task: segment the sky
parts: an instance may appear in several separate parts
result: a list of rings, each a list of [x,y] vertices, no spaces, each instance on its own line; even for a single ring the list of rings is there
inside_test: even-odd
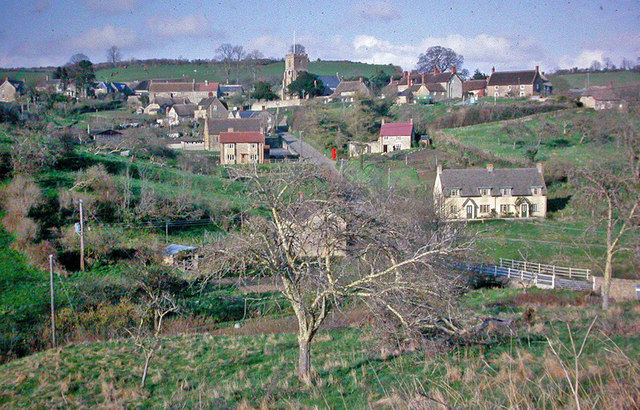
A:
[[[350,1],[328,0],[303,1],[295,0],[172,0],[2,0],[0,18],[0,67],[56,66],[65,64],[74,53],[85,53],[94,63],[106,61],[106,51],[112,44],[120,48],[124,59],[168,58],[209,59],[216,57],[216,49],[223,43],[242,45],[247,51],[258,50],[268,57],[283,57],[296,34],[296,40],[305,46],[311,60],[346,60],[398,65],[407,70],[414,68],[419,55],[431,46],[438,45],[450,48],[464,56],[464,68],[486,72],[491,70],[530,69],[537,65],[544,71],[552,71],[558,68],[587,67],[595,60],[601,61],[608,56],[617,65],[624,57],[636,62],[640,56],[640,0],[595,1],[587,0],[520,1],[466,0],[360,0]]]

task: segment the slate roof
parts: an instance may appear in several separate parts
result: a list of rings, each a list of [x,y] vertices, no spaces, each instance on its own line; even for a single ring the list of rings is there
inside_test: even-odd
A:
[[[318,79],[320,79],[325,87],[334,90],[336,89],[340,82],[340,80],[337,75],[330,75],[326,76],[318,76]]]
[[[228,110],[224,103],[216,97],[209,97],[201,99],[197,106],[199,106],[203,108],[207,108],[211,106],[213,104],[217,105],[222,108],[224,108],[225,111]]]
[[[426,83],[425,86],[429,92],[442,92],[442,93],[446,92],[446,90],[441,84],[437,83]]]
[[[172,107],[178,116],[183,117],[193,117],[196,109],[197,109],[197,105],[193,104],[176,104]]]
[[[157,104],[161,106],[168,106],[170,107],[177,104],[188,104],[189,100],[186,98],[177,98],[161,97],[157,97],[152,100],[152,103]]]
[[[226,84],[228,85],[220,85],[219,88],[220,92],[225,93],[241,93],[244,91],[242,85],[232,85]]]
[[[265,137],[262,133],[258,132],[220,132],[220,144],[231,143],[265,143]]]
[[[529,84],[533,84],[537,74],[536,70],[526,70],[522,71],[510,71],[496,72],[492,73],[488,81],[488,86],[499,86],[512,85]]]
[[[617,101],[621,99],[617,94],[615,90],[609,87],[599,86],[594,86],[588,88],[583,94],[583,96],[589,96],[593,97],[596,101]]]
[[[480,79],[476,80],[470,80],[463,82],[463,89],[462,87],[463,92],[468,92],[472,91],[485,89],[487,85],[487,80],[485,79]]]
[[[455,73],[449,72],[443,72],[438,74],[430,73],[426,73],[424,84],[435,83],[445,83],[449,81],[454,74]],[[412,84],[423,84],[422,75],[417,73],[408,74],[412,81]],[[398,82],[399,85],[408,85],[408,78],[403,76]]]
[[[512,195],[516,196],[531,195],[530,187],[542,187],[543,194],[546,194],[546,187],[542,173],[536,168],[496,169],[492,171],[484,168],[482,169],[443,169],[440,178],[444,195],[449,196],[448,190],[453,188],[460,189],[460,196],[465,197],[471,197],[480,196],[479,188],[491,188],[491,195],[495,196],[500,195],[500,188],[512,188]]]
[[[386,123],[382,125],[380,131],[380,136],[413,136],[413,123]]]
[[[223,132],[229,132],[230,130],[234,132],[261,132],[261,120],[258,118],[252,118],[250,119],[208,119],[208,129],[210,135],[219,135]]]

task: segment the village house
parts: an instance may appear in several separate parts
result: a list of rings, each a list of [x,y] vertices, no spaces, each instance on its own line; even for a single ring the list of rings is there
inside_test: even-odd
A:
[[[547,95],[552,93],[552,84],[539,71],[539,66],[536,66],[535,70],[509,71],[498,72],[493,68],[487,83],[487,95],[493,97],[531,97],[535,95]]]
[[[11,103],[17,101],[17,97],[21,94],[26,91],[25,83],[21,81],[11,80],[6,76],[4,80],[0,87],[0,102]]]
[[[292,242],[296,253],[305,258],[345,257],[347,250],[347,239],[345,234],[347,227],[346,221],[340,216],[328,209],[315,206],[310,203],[306,203],[295,211],[295,218],[296,222],[290,226],[286,226],[287,233],[292,237]]]
[[[202,83],[198,83],[193,80],[191,82],[185,81],[175,81],[151,80],[149,86],[149,94],[150,98],[164,97],[171,98],[178,98],[176,97],[186,98],[192,101],[198,101],[208,97],[220,97],[220,87],[219,83],[206,81]]]
[[[229,114],[228,118],[245,119],[256,118],[261,120],[261,126],[265,134],[270,134],[273,132],[275,125],[275,118],[273,114],[266,110],[231,110]]]
[[[366,143],[349,142],[348,146],[349,156],[352,157],[365,154],[380,153],[385,153],[410,149],[412,145],[415,136],[414,132],[413,121],[412,118],[409,123],[388,123],[382,122],[379,138],[375,141]]]
[[[490,218],[545,218],[547,210],[547,191],[543,174],[542,164],[538,164],[536,168],[496,169],[490,163],[485,169],[443,169],[440,164],[437,168],[437,174],[434,186],[434,202],[442,217],[449,220],[470,220]]]
[[[220,142],[220,134],[223,132],[255,132],[264,134],[264,129],[261,120],[258,118],[242,119],[237,119],[208,119],[204,121],[204,130],[203,132],[205,145],[205,149],[211,151],[221,151]]]
[[[49,76],[46,76],[45,80],[40,82],[36,86],[36,90],[39,92],[47,92],[57,94],[65,94],[66,88],[64,84],[61,79],[50,79]]]
[[[219,143],[221,148],[220,155],[220,163],[223,165],[246,164],[264,164],[265,136],[260,132],[221,132],[219,136]]]
[[[463,82],[463,95],[468,96],[480,97],[484,97],[486,95],[487,79],[478,79],[476,80],[469,80]]]
[[[135,94],[133,90],[125,83],[113,82],[107,82],[101,81],[96,84],[94,91],[96,96],[111,94],[123,94],[129,96]]]
[[[163,115],[167,113],[170,108],[177,104],[188,104],[191,102],[186,98],[176,98],[160,97],[156,97],[144,109],[143,112],[146,115]]]
[[[353,81],[346,81],[342,80],[338,85],[333,93],[329,96],[328,101],[353,102],[356,96],[369,97],[373,97],[373,92],[365,85],[362,76],[359,80]]]
[[[198,107],[194,114],[195,119],[221,119],[228,118],[229,112],[226,105],[217,97],[208,97],[202,99],[197,105]]]
[[[193,104],[174,104],[168,111],[166,116],[170,123],[174,123],[174,124],[194,121],[194,114],[198,107],[197,105]]]
[[[596,110],[606,110],[613,109],[624,110],[626,107],[626,103],[612,86],[593,86],[586,89],[582,94],[579,100],[585,107],[592,108]]]

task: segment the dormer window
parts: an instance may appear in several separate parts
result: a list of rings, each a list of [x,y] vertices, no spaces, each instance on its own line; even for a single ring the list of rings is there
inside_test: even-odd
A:
[[[512,193],[512,188],[508,187],[507,187],[499,189],[502,196],[510,196]]]
[[[456,188],[452,189],[451,188],[449,192],[451,197],[458,197],[460,194],[460,189]]]
[[[480,188],[480,194],[483,196],[489,196],[491,192],[491,189],[489,188]]]
[[[539,187],[532,187],[531,189],[532,195],[537,195],[541,194],[541,188]]]

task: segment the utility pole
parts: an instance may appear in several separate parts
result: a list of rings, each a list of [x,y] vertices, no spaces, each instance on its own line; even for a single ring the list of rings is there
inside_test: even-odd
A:
[[[53,256],[51,253],[49,256],[50,290],[50,305],[51,315],[52,347],[55,348],[57,344],[56,341],[56,336],[55,313],[55,299],[54,292],[53,269]]]
[[[79,200],[80,228],[80,267],[81,271],[85,272],[85,264],[84,255],[85,251],[84,240],[84,223],[83,204],[83,200],[81,199]]]
[[[391,179],[390,168],[389,166],[388,171],[387,181],[388,189],[390,189],[391,188],[390,183]]]
[[[301,156],[303,160],[304,159],[303,154],[303,131],[300,131],[300,138],[299,142],[300,148],[300,158]]]
[[[165,242],[168,243],[169,232],[169,228],[168,221],[165,221]]]

